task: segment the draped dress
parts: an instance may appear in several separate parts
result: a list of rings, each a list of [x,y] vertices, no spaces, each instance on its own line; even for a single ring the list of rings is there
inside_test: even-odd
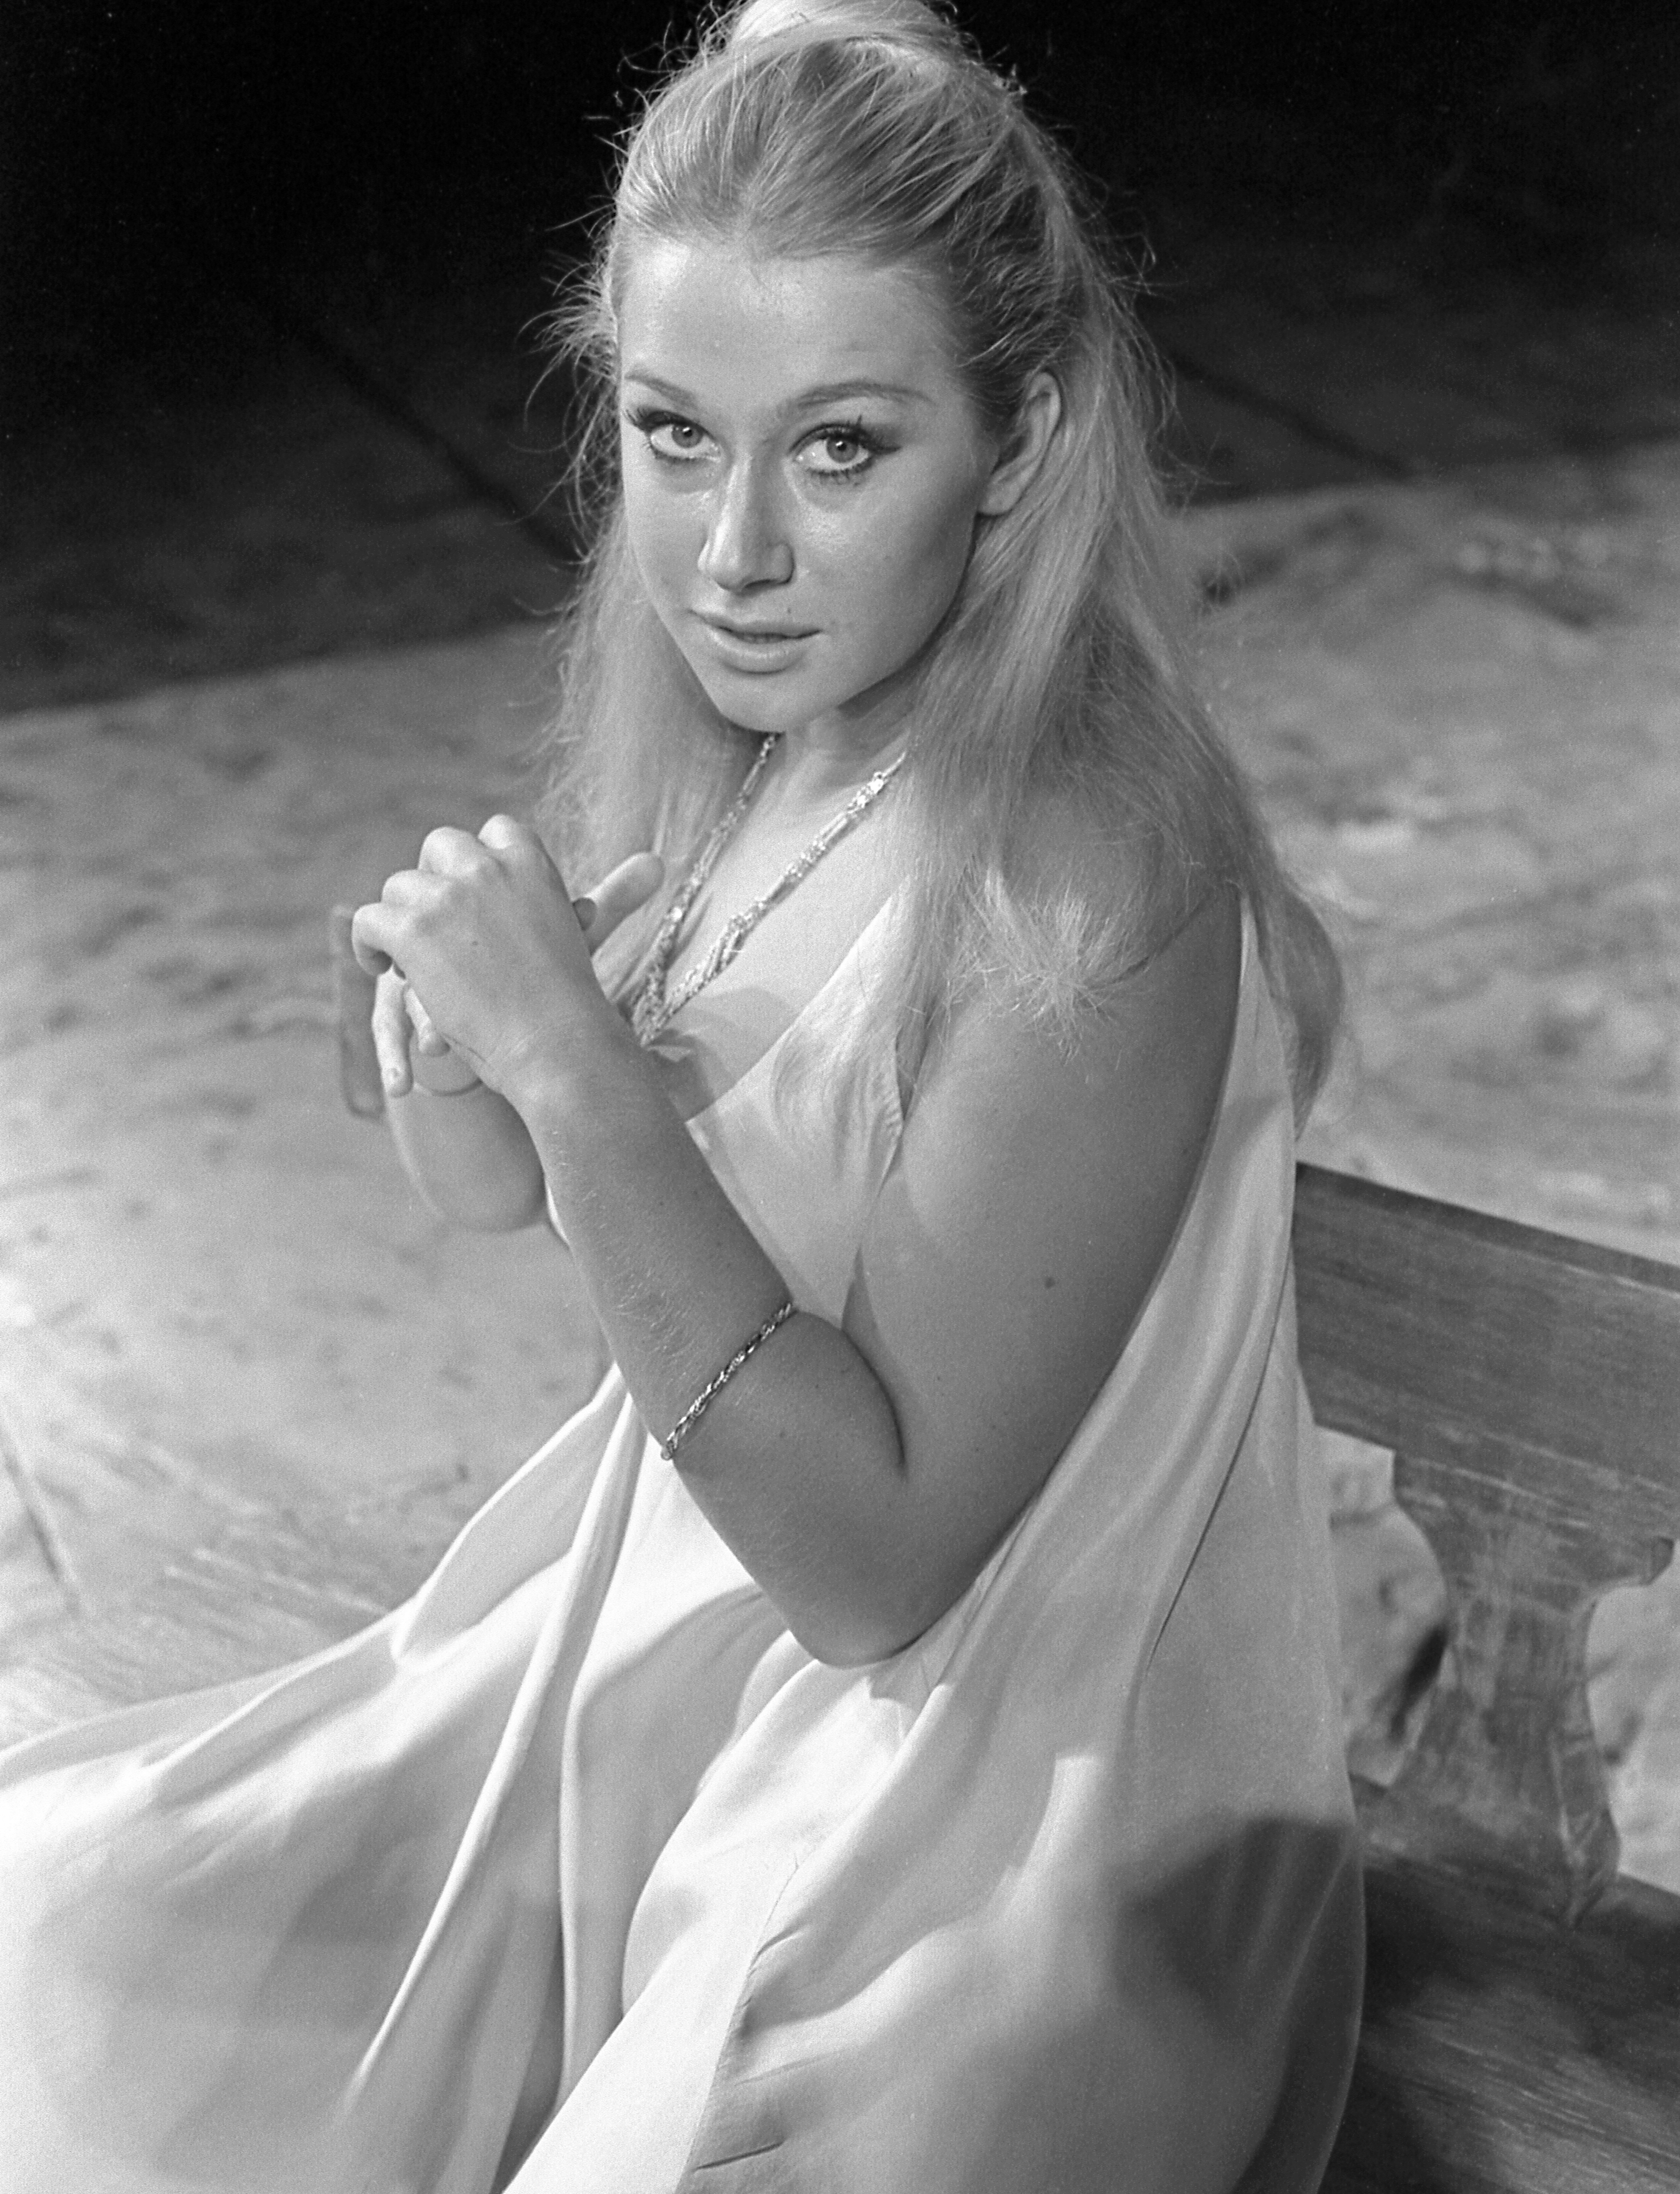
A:
[[[1356,1839],[1342,1755],[1328,1531],[1295,1358],[1289,1245],[1293,1135],[1283,1048],[1247,918],[1242,974],[1224,1088],[1194,1189],[1144,1308],[1051,1475],[955,1606],[903,1651],[863,1668],[827,1666],[804,1651],[658,1452],[617,1372],[473,1518],[416,1595],[357,1635],[278,1672],[110,1714],[0,1754],[0,2181],[11,2194],[1305,2194],[1317,2185],[1345,2095],[1357,2024],[1363,1934]],[[777,1071],[784,1038],[689,1126],[723,1187],[807,1312],[840,1319],[864,1226],[903,1125],[893,1061],[866,1060],[847,1088]],[[858,1010],[885,948],[878,916],[793,1025],[807,1039]],[[530,2137],[507,2138],[547,2035],[553,2049]]]

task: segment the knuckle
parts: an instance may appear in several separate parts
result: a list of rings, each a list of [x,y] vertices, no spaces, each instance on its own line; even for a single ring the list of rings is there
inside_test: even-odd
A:
[[[440,917],[444,916],[458,893],[455,878],[439,876],[427,878],[425,888],[417,892],[405,913],[406,924],[410,930],[421,935],[430,933],[436,927]]]

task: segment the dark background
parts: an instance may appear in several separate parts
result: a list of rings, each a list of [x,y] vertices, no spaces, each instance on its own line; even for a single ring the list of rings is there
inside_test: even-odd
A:
[[[522,554],[564,560],[560,514],[538,511],[565,428],[553,393],[523,409],[540,368],[531,333],[552,278],[603,194],[604,147],[692,15],[661,0],[604,8],[507,0],[248,0],[248,4],[15,0],[0,32],[0,292],[6,508],[0,522],[0,704],[106,691],[148,678],[475,626],[536,600],[497,536],[498,568],[469,581],[462,540],[435,537],[428,590],[420,505],[462,493],[522,528]],[[1467,0],[1452,8],[1367,0],[1190,7],[986,0],[962,15],[988,53],[1014,66],[1092,174],[1155,284],[1145,316],[1176,365],[1227,407],[1191,451],[1195,482],[1212,493],[1312,484],[1300,454],[1397,474],[1481,453],[1419,426],[1356,418],[1304,367],[1244,352],[1245,311],[1389,317],[1413,347],[1426,323],[1443,378],[1498,379],[1502,322],[1574,314],[1573,352],[1595,315],[1637,325],[1621,387],[1594,390],[1579,359],[1540,397],[1501,399],[1537,446],[1669,430],[1680,185],[1680,10],[1621,0]],[[441,481],[394,485],[373,456],[352,462],[353,411],[376,445],[427,450]],[[1232,404],[1272,424],[1265,448],[1230,431]],[[279,550],[255,514],[285,506],[296,520]],[[324,531],[312,550],[299,531],[312,503]]]
[[[296,280],[353,266],[373,287],[421,288],[494,263],[523,268],[600,196],[602,137],[621,123],[685,11],[657,0],[596,8],[525,0],[259,0],[246,5],[27,4],[13,13],[5,135],[8,313],[16,329],[55,338],[58,376],[29,389],[40,400],[79,398],[114,347],[180,343],[206,292],[282,269]],[[1306,207],[1381,228],[1473,227],[1484,252],[1589,262],[1600,238],[1629,223],[1680,220],[1680,11],[1622,1],[1469,0],[1446,9],[1396,0],[1304,0],[1178,8],[1120,0],[1104,9],[988,0],[962,15],[989,54],[1012,62],[1121,204],[1165,192],[1232,203],[1247,218],[1297,219]]]

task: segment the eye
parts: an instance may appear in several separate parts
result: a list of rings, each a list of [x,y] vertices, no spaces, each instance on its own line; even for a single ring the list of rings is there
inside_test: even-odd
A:
[[[693,422],[671,413],[633,410],[627,415],[630,424],[642,434],[654,456],[665,462],[691,463],[709,454],[711,438]]]
[[[800,462],[820,478],[834,480],[856,480],[871,468],[884,445],[859,424],[825,426],[809,437],[800,452]]]

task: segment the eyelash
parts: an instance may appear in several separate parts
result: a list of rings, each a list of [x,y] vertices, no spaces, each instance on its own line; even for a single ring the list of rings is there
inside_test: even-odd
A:
[[[858,461],[848,466],[814,471],[813,476],[824,481],[854,485],[872,469],[877,458],[895,446],[866,428],[861,421],[831,422],[817,427],[804,438],[801,447],[836,439],[854,444],[863,453]],[[695,422],[677,413],[650,407],[632,407],[625,414],[630,424],[647,439],[655,462],[678,467],[696,462],[696,458],[661,451],[652,445],[652,436],[661,427],[695,428]]]

